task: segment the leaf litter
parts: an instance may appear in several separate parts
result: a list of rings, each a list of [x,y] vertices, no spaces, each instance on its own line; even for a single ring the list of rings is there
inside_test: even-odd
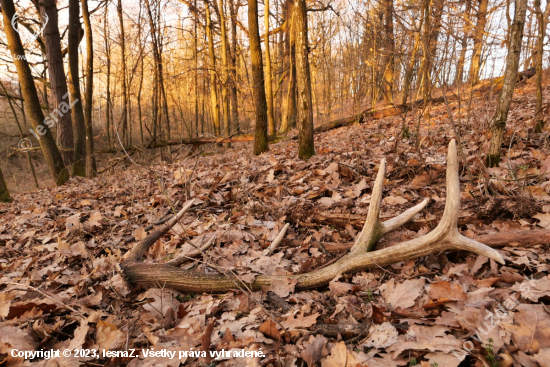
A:
[[[499,250],[506,259],[506,266],[470,253],[441,253],[335,279],[325,288],[296,293],[293,280],[282,280],[250,297],[238,289],[225,294],[182,294],[159,285],[147,290],[128,290],[115,267],[175,202],[193,197],[198,203],[184,219],[145,253],[146,262],[163,262],[186,255],[215,236],[207,258],[190,259],[181,267],[205,273],[215,273],[217,265],[249,282],[258,274],[298,275],[334,261],[339,252],[326,251],[332,245],[349,245],[358,233],[370,202],[370,192],[381,158],[388,159],[388,178],[385,182],[381,218],[387,219],[429,197],[432,203],[406,226],[385,237],[377,248],[420,236],[434,227],[444,206],[445,146],[452,137],[445,106],[434,106],[420,126],[422,157],[417,152],[415,137],[400,138],[401,117],[390,117],[315,135],[317,154],[306,162],[296,159],[297,143],[289,140],[270,145],[270,152],[254,158],[245,144],[215,155],[200,156],[196,162],[190,159],[156,165],[149,170],[134,166],[118,174],[89,180],[74,179],[64,186],[15,195],[14,203],[0,207],[0,365],[49,366],[154,366],[201,365],[201,358],[123,357],[34,359],[30,361],[10,355],[12,350],[81,349],[127,350],[131,349],[202,350],[204,342],[208,351],[261,349],[265,358],[224,358],[214,361],[219,366],[405,366],[417,361],[424,366],[487,366],[489,354],[506,366],[550,366],[550,287],[548,242],[528,247],[513,242]],[[535,98],[530,83],[516,93],[505,139],[508,149],[499,168],[485,169],[480,158],[487,144],[482,125],[462,126],[461,200],[460,230],[469,237],[519,230],[550,229],[550,149],[543,138],[526,132],[522,116],[533,115],[528,103]],[[272,257],[265,251],[286,222],[292,225]],[[336,332],[336,338],[320,331],[344,326],[363,331],[354,335]],[[471,114],[487,114],[487,105],[473,103]],[[451,105],[455,120],[465,113]],[[417,117],[405,116],[405,122],[413,127]],[[210,335],[205,336],[209,324],[213,325]]]

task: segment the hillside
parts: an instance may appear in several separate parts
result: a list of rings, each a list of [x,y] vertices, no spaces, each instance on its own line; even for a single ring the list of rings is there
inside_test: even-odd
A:
[[[63,186],[15,194],[12,204],[0,204],[0,365],[51,366],[173,366],[184,365],[251,366],[413,366],[550,366],[550,248],[550,151],[547,132],[536,134],[532,131],[535,99],[532,81],[516,88],[505,136],[506,149],[500,167],[487,169],[483,166],[488,137],[488,121],[495,110],[493,99],[478,97],[466,101],[435,104],[427,110],[366,121],[315,135],[316,155],[306,161],[296,159],[297,142],[287,139],[270,144],[270,151],[254,157],[247,142],[236,144],[230,150],[215,146],[200,154],[153,166],[131,165],[126,171],[115,165],[113,174],[103,174],[94,179],[73,178]],[[383,158],[387,163],[380,219],[387,220],[429,197],[429,205],[404,226],[382,238],[377,250],[426,234],[436,226],[443,212],[446,194],[445,175],[447,145],[459,132],[461,207],[458,229],[467,237],[487,240],[507,260],[505,265],[469,252],[444,252],[335,278],[328,287],[296,292],[292,281],[249,294],[245,288],[222,294],[179,293],[163,286],[147,289],[128,289],[116,267],[151,229],[151,225],[194,198],[193,209],[146,253],[145,261],[161,263],[195,251],[193,247],[215,239],[208,252],[183,263],[182,268],[213,274],[218,266],[249,283],[259,274],[302,274],[336,261],[350,247],[365,221],[375,178]],[[9,353],[13,348],[20,350],[51,349],[207,351],[235,350],[262,351],[265,357],[241,357],[213,360],[193,356],[167,357],[64,357],[26,361]],[[287,222],[291,225],[274,254],[268,257],[266,249]],[[544,105],[549,104],[547,84]]]

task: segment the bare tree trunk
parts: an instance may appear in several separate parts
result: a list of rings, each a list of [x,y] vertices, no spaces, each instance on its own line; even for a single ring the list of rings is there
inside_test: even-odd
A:
[[[294,6],[295,20],[296,50],[296,68],[298,96],[298,108],[299,146],[298,156],[302,159],[307,159],[315,154],[313,132],[313,112],[311,82],[309,60],[307,18],[307,10],[305,0],[295,0]]]
[[[421,42],[420,38],[422,26],[423,24],[421,19],[421,22],[419,28],[415,36],[412,52],[410,57],[409,64],[404,77],[403,93],[402,97],[401,104],[406,104],[409,96],[410,91],[410,87],[415,65],[417,62],[417,56],[419,47]]]
[[[430,77],[430,57],[431,59],[429,43],[430,45],[431,23],[431,14],[430,5],[434,2],[430,0],[423,0],[422,10],[423,16],[423,40],[422,44],[423,48],[423,56],[420,68],[421,82],[422,92],[425,106],[428,103],[430,95],[431,84]]]
[[[83,19],[85,28],[86,40],[86,81],[85,98],[84,121],[86,136],[86,173],[89,178],[97,176],[97,167],[94,153],[93,130],[92,118],[93,98],[93,36],[91,23],[87,0],[82,0]]]
[[[214,131],[214,135],[218,136],[221,135],[220,124],[220,109],[218,101],[217,87],[216,63],[214,49],[214,45],[211,16],[209,0],[204,1],[205,6],[206,24],[206,35],[208,39],[209,68],[210,78],[210,91],[212,115]]]
[[[527,0],[516,0],[516,5],[514,17],[510,33],[510,43],[502,89],[500,95],[498,104],[492,122],[491,137],[487,159],[487,166],[492,167],[499,166],[501,147],[506,126],[507,118],[512,99],[518,71],[526,12],[527,4]]]
[[[198,100],[199,96],[198,91],[198,30],[197,26],[198,20],[196,16],[194,19],[194,64],[195,68],[194,73],[195,100],[194,102],[195,118],[195,127],[194,132],[195,137],[199,137],[199,115],[198,106],[199,102]],[[194,7],[197,8],[197,0],[194,0]]]
[[[42,125],[44,118],[36,88],[30,68],[26,60],[17,56],[14,61],[16,67],[21,88],[22,96],[25,102],[26,110],[33,127],[32,132],[38,140],[42,149],[46,163],[57,185],[61,185],[69,179],[69,173],[65,166],[54,139],[48,126]],[[1,10],[3,14],[4,29],[9,49],[12,55],[25,55],[24,49],[18,33],[10,25],[15,13],[15,9],[13,0],[0,0]]]
[[[117,12],[119,20],[120,32],[121,55],[122,65],[122,86],[123,102],[121,123],[122,137],[122,141],[124,144],[128,144],[128,93],[127,89],[126,62],[126,55],[124,22],[123,18],[122,7],[122,0],[118,0],[117,5]]]
[[[284,12],[287,24],[285,30],[286,37],[285,46],[287,48],[289,72],[287,93],[286,100],[284,104],[285,109],[285,113],[283,117],[279,131],[280,134],[286,135],[291,128],[295,126],[296,122],[296,73],[295,50],[294,19],[293,0],[286,0],[284,7]]]
[[[73,174],[77,176],[86,177],[86,135],[84,119],[84,114],[82,106],[82,99],[80,89],[78,55],[78,47],[80,42],[79,31],[81,30],[79,17],[80,9],[79,0],[69,0],[69,27],[68,34],[69,86],[72,104],[71,112],[72,116],[74,135],[75,140],[74,149]]]
[[[472,86],[477,84],[479,82],[480,76],[481,56],[486,23],[487,21],[487,12],[488,0],[480,0],[477,15],[477,19],[474,34],[474,47],[471,64],[469,76],[468,84]]]
[[[111,101],[110,88],[111,66],[111,51],[109,41],[109,35],[108,28],[109,30],[108,19],[108,9],[106,5],[103,22],[104,28],[104,41],[106,57],[106,115],[106,130],[107,134],[108,148],[112,147],[111,134]]]
[[[535,0],[535,9],[537,13],[538,25],[537,46],[535,58],[536,76],[536,110],[539,115],[535,127],[535,133],[541,133],[544,127],[544,121],[542,117],[543,99],[542,81],[543,65],[543,51],[544,39],[546,32],[548,17],[550,14],[550,1],[546,1],[546,8],[544,13],[542,12],[540,0]]]
[[[222,105],[224,129],[227,136],[231,135],[230,103],[229,96],[229,84],[230,80],[229,65],[228,48],[227,25],[223,1],[219,0],[220,28],[221,26],[222,54],[222,58],[223,70],[222,74],[223,78],[222,83]],[[229,142],[224,144],[226,148],[231,148],[231,143]]]
[[[0,79],[0,85],[6,97],[7,97],[8,103],[12,112],[14,119],[15,120],[19,130],[21,139],[24,139],[24,134],[16,112],[12,102],[12,100],[3,84]],[[35,186],[38,190],[40,188],[36,175],[36,174],[29,151],[25,151],[29,167],[34,180]],[[23,118],[26,126],[26,118],[24,110],[22,105]]]
[[[59,145],[65,166],[72,167],[74,155],[74,140],[71,113],[69,113],[71,102],[68,97],[67,83],[63,65],[63,57],[61,49],[61,41],[58,26],[58,15],[55,0],[40,0],[39,5],[41,17],[45,20],[46,16],[49,20],[45,26],[43,33],[49,71],[51,88],[53,97],[54,109],[51,115],[53,120],[57,122],[57,142]]]
[[[461,44],[461,49],[459,59],[457,65],[457,69],[455,77],[455,82],[453,83],[457,85],[463,82],[463,78],[464,66],[468,43],[470,36],[470,25],[471,1],[473,0],[465,0],[466,4],[465,3],[465,8],[464,19],[465,17],[463,28],[463,36]]]
[[[267,105],[265,91],[262,54],[261,49],[259,32],[258,17],[257,0],[248,0],[248,15],[249,31],[252,75],[253,85],[252,92],[254,100],[256,116],[253,154],[258,155],[269,150],[267,135]]]
[[[264,40],[266,60],[265,75],[266,92],[268,115],[268,135],[272,136],[276,135],[276,129],[274,115],[272,83],[271,58],[270,52],[269,21],[270,16],[269,13],[269,0],[264,0],[264,21],[265,35]]]
[[[385,7],[384,11],[385,43],[385,51],[383,63],[384,77],[384,102],[388,104],[393,104],[393,88],[394,82],[395,60],[395,44],[393,24],[393,0],[386,0],[384,5]]]

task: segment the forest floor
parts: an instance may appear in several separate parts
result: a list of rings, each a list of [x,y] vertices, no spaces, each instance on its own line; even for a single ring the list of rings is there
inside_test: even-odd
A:
[[[180,365],[225,366],[416,366],[550,366],[550,254],[548,242],[527,246],[520,240],[498,249],[507,261],[505,266],[472,253],[440,253],[334,279],[326,288],[299,292],[290,284],[254,292],[254,300],[240,289],[224,294],[182,294],[163,287],[129,290],[115,268],[137,241],[125,242],[132,235],[139,240],[147,234],[145,228],[162,217],[173,203],[196,199],[192,211],[146,253],[146,262],[162,262],[190,251],[189,240],[197,244],[215,234],[218,238],[205,259],[191,260],[181,267],[207,273],[215,272],[209,262],[233,271],[243,280],[252,280],[256,274],[300,274],[324,265],[342,254],[330,250],[354,240],[370,203],[370,193],[380,160],[385,157],[388,164],[380,218],[390,218],[428,197],[431,203],[408,224],[385,237],[381,243],[401,242],[427,233],[436,226],[445,201],[445,156],[448,142],[455,134],[448,114],[449,110],[462,141],[460,230],[468,237],[519,230],[550,229],[550,147],[547,133],[533,134],[535,95],[531,81],[517,87],[509,119],[503,160],[498,168],[486,169],[483,165],[488,138],[488,122],[494,111],[494,99],[478,98],[469,103],[436,104],[420,115],[392,116],[315,135],[316,155],[307,161],[297,160],[297,141],[284,140],[270,145],[270,152],[254,157],[248,144],[150,167],[136,166],[91,180],[74,178],[65,186],[15,194],[13,204],[0,204],[0,366],[176,366]],[[11,350],[135,350],[139,357],[95,355],[26,360],[11,355]],[[211,359],[189,355],[179,357],[178,351],[261,350],[264,356]],[[272,256],[267,256],[266,248],[287,222],[291,224],[283,242]],[[143,356],[150,349],[176,351],[176,356]],[[347,325],[348,332],[334,333],[336,324]],[[545,87],[545,107],[550,101],[550,87]]]

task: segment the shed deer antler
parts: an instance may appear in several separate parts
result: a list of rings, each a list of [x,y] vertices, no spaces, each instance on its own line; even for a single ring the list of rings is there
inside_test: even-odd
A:
[[[449,145],[447,161],[447,198],[443,216],[435,229],[426,235],[377,251],[369,252],[377,241],[384,235],[404,224],[427,205],[428,199],[387,222],[379,222],[379,215],[385,170],[385,160],[382,160],[373,189],[368,215],[363,229],[349,253],[331,265],[305,274],[283,276],[273,275],[258,275],[254,282],[245,284],[253,290],[259,290],[263,286],[269,286],[273,280],[288,278],[297,279],[296,289],[301,290],[313,288],[327,284],[339,274],[356,272],[375,267],[385,266],[395,263],[428,255],[437,252],[451,250],[464,250],[483,255],[504,265],[504,260],[500,253],[490,247],[461,235],[457,227],[460,204],[460,192],[456,144],[453,139]],[[243,283],[239,280],[229,278],[232,276],[205,274],[184,270],[168,264],[154,264],[141,262],[144,251],[167,232],[183,215],[193,205],[191,200],[180,212],[158,231],[152,233],[134,248],[125,262],[119,266],[123,277],[130,286],[157,286],[161,284],[166,287],[185,292],[225,292],[235,288],[235,282]]]

